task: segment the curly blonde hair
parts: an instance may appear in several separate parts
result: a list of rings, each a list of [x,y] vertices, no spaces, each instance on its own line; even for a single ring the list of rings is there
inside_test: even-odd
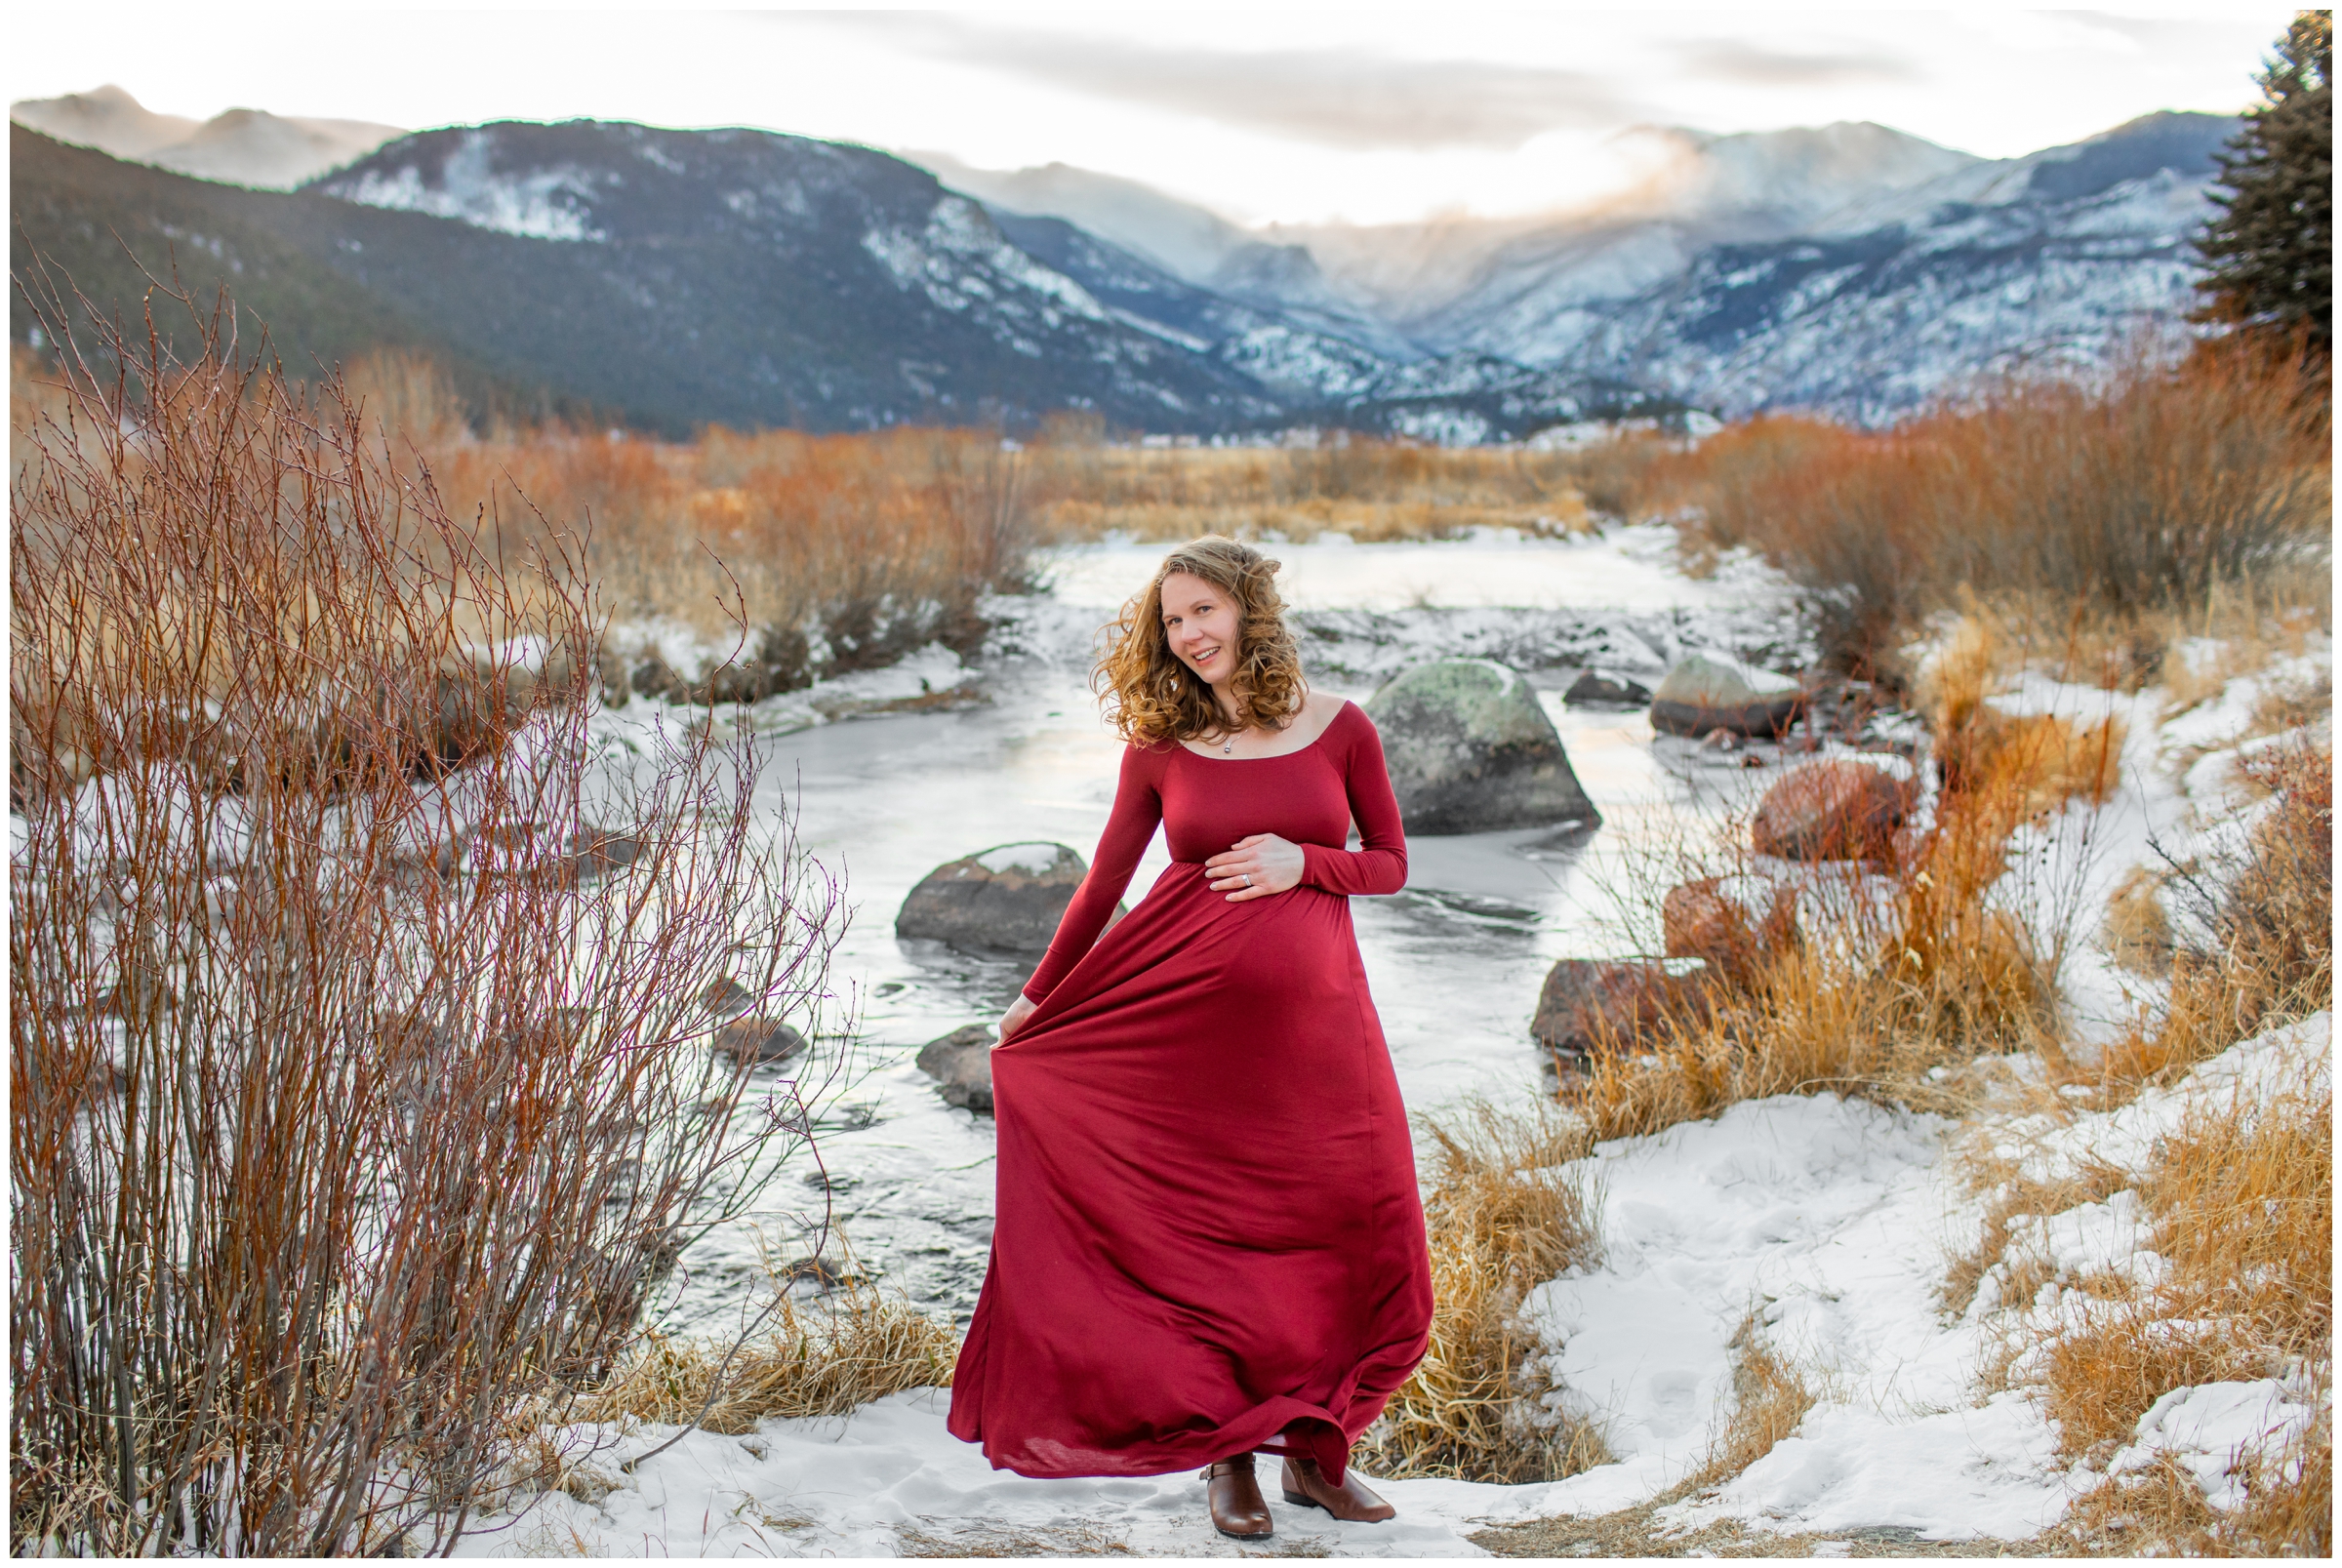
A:
[[[1164,559],[1148,585],[1104,631],[1106,650],[1092,676],[1110,722],[1127,743],[1143,745],[1223,736],[1231,729],[1210,687],[1172,652],[1162,622],[1161,586],[1168,576],[1181,571],[1214,584],[1234,598],[1240,625],[1236,671],[1230,682],[1243,727],[1284,728],[1300,710],[1307,695],[1296,639],[1284,622],[1284,605],[1272,580],[1280,565],[1247,544],[1224,536],[1206,535],[1175,548]]]

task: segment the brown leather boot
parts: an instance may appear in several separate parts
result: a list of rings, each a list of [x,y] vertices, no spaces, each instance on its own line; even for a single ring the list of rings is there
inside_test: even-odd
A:
[[[1287,1503],[1323,1508],[1336,1519],[1348,1522],[1383,1522],[1395,1516],[1395,1509],[1360,1482],[1354,1469],[1346,1469],[1345,1480],[1339,1488],[1328,1483],[1314,1459],[1285,1459],[1282,1471],[1282,1494]]]
[[[1254,1455],[1247,1453],[1209,1466],[1201,1474],[1207,1482],[1209,1511],[1215,1528],[1223,1535],[1239,1540],[1264,1540],[1273,1535],[1273,1520],[1255,1478]]]

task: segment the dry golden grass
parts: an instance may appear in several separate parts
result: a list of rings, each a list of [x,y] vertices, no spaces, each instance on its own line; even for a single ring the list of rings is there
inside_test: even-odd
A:
[[[2265,1378],[2331,1354],[2332,1161],[2330,1103],[2290,1096],[2267,1106],[2232,1105],[2198,1113],[2160,1148],[2138,1186],[2154,1220],[2153,1246],[2171,1266],[2170,1277],[2094,1333],[2058,1340],[2047,1354],[2045,1386],[2068,1451],[2079,1453],[2126,1438],[2151,1403],[2169,1388],[2227,1378]],[[2216,1333],[2194,1335],[2167,1331],[2172,1322],[2221,1325]]]
[[[2331,1393],[2333,1180],[2330,1095],[2305,1085],[2197,1103],[2136,1170],[2086,1157],[2032,1178],[2004,1160],[1979,1164],[1978,1185],[1994,1190],[1977,1247],[1953,1259],[1942,1293],[1950,1311],[1967,1311],[1989,1272],[1999,1276],[1990,1326],[2002,1340],[1985,1385],[2037,1388],[2070,1456],[2099,1465],[2133,1439],[2139,1420],[2163,1393],[2205,1383],[2289,1377],[2322,1405]],[[2258,761],[2274,802],[2241,864],[2220,869],[2212,950],[2179,949],[2168,1005],[2092,1064],[2050,1053],[2050,1088],[2082,1109],[2108,1109],[2270,1026],[2331,1005],[2331,752],[2302,744]],[[2166,1459],[2108,1478],[2077,1504],[2068,1532],[2080,1549],[2145,1553],[2328,1555],[2331,1547],[2331,1427],[2320,1421],[2289,1452],[2247,1457],[2240,1473],[2246,1501],[2231,1512],[2212,1508],[2192,1473]],[[2100,1270],[2069,1275],[2018,1218],[2054,1216],[2128,1188],[2142,1200],[2160,1275]]]
[[[2235,346],[2199,355],[2176,371],[2140,359],[2100,389],[2014,382],[1964,408],[1932,412],[1886,432],[1857,431],[1794,415],[1751,420],[1683,452],[1660,454],[1633,475],[1628,511],[1683,513],[1706,547],[1752,545],[1815,593],[1829,657],[1851,673],[1900,680],[1900,651],[1931,616],[1957,607],[1962,589],[2033,606],[2027,618],[2090,656],[2115,685],[2151,680],[2176,611],[2202,614],[2214,584],[2260,597],[2259,609],[2322,600],[2331,543],[2330,443],[2314,395],[2315,367]]]
[[[1977,1190],[1991,1192],[1976,1246],[1953,1255],[1940,1294],[1946,1313],[1957,1316],[1967,1312],[1987,1275],[1995,1268],[2009,1264],[2014,1221],[2054,1216],[2082,1204],[2099,1201],[2130,1186],[2132,1178],[2120,1169],[2090,1161],[2050,1181],[2027,1175],[2006,1160],[1977,1160],[1971,1168],[1971,1182]],[[1999,1296],[2003,1304],[2028,1301],[2050,1276],[2037,1261],[2019,1260],[2004,1270]]]
[[[2143,866],[2133,866],[2110,895],[2107,911],[2100,924],[2099,941],[2114,962],[2124,969],[2153,979],[2168,975],[2175,944],[2170,920],[2158,895],[2162,882],[2161,875]]]
[[[2095,1164],[2057,1179],[2010,1182],[1990,1209],[1980,1249],[1956,1261],[1946,1287],[1947,1305],[1962,1308],[1988,1266],[2000,1269],[1999,1327],[2007,1343],[1990,1383],[2038,1388],[2067,1455],[2098,1465],[2133,1439],[2137,1424],[2159,1397],[2172,1390],[2214,1382],[2305,1377],[2319,1398],[2331,1387],[2333,1178],[2330,1100],[2286,1092],[2261,1103],[2241,1099],[2198,1106],[2138,1172]],[[2325,1554],[2330,1544],[2331,1430],[2319,1425],[2291,1452],[2247,1456],[2241,1471],[2247,1503],[2230,1513],[2212,1508],[2191,1473],[2165,1460],[2107,1478],[2078,1504],[2070,1526],[2082,1542],[2160,1554]],[[2045,1255],[2010,1248],[2008,1219],[2014,1214],[2053,1215],[2125,1188],[2138,1192],[2150,1217],[2152,1249],[2169,1263],[2160,1279],[2100,1274],[2070,1278]],[[2089,1298],[2082,1306],[2036,1299],[2052,1282]]]
[[[2200,602],[2118,608],[2022,588],[2000,589],[1988,600],[1965,588],[1952,596],[1963,617],[1992,621],[2009,666],[2035,668],[2059,680],[2130,694],[2160,685],[2166,695],[2165,717],[2176,714],[2218,693],[2235,676],[2263,673],[2277,657],[2303,655],[2314,638],[2332,631],[2330,576],[2323,566],[2295,564],[2213,582]]]
[[[1643,1134],[1713,1114],[1739,1101],[1785,1093],[1837,1092],[1949,1112],[1966,1108],[1968,1091],[1956,1070],[1978,1058],[2020,1049],[2054,1050],[2060,1029],[2052,974],[2059,954],[2039,950],[2035,934],[1986,898],[2008,870],[2010,836],[2075,801],[2102,804],[2118,786],[2124,729],[2118,718],[2083,724],[2057,714],[2009,715],[1989,701],[2028,652],[2003,620],[1971,601],[1918,683],[1943,783],[1931,828],[1905,844],[1893,864],[1814,870],[1798,892],[1799,930],[1685,992],[1634,1039],[1595,1053],[1571,1101],[1599,1139]],[[1679,880],[1752,870],[1747,855],[1733,848],[1713,864],[1690,859],[1671,869]],[[1656,905],[1664,895],[1657,879],[1635,896]]]
[[[1471,1541],[1494,1556],[1524,1558],[1748,1558],[1780,1559],[1831,1556],[1853,1558],[1944,1558],[2039,1557],[2066,1554],[2075,1549],[2065,1538],[2047,1534],[2019,1542],[1987,1537],[1954,1541],[1923,1539],[1914,1530],[1892,1527],[1775,1532],[1730,1518],[1687,1526],[1666,1514],[1667,1504],[1657,1501],[1607,1513],[1569,1516],[1488,1527],[1472,1533]]]
[[[742,622],[751,629],[748,656],[786,670],[787,683],[885,663],[931,639],[965,649],[982,630],[975,605],[985,591],[1021,584],[1030,522],[1023,507],[1021,456],[973,431],[909,430],[863,436],[813,437],[785,431],[749,436],[712,429],[688,446],[541,429],[506,441],[465,442],[425,453],[437,487],[453,505],[489,507],[508,530],[525,535],[536,518],[592,523],[586,560],[614,616],[624,620],[666,617],[720,639]]]
[[[1120,1535],[1102,1527],[1080,1523],[1039,1527],[1001,1525],[957,1518],[943,1520],[930,1519],[917,1526],[897,1526],[895,1533],[901,1557],[909,1558],[1070,1558],[1139,1555]],[[1260,1555],[1289,1555],[1293,1553],[1271,1550]]]
[[[1362,1445],[1361,1461],[1383,1475],[1451,1477],[1511,1483],[1560,1478],[1608,1460],[1597,1430],[1542,1406],[1541,1340],[1518,1316],[1527,1291],[1574,1265],[1592,1266],[1600,1254],[1595,1199],[1580,1175],[1559,1168],[1590,1150],[1584,1129],[1548,1103],[1503,1110],[1476,1101],[1449,1117],[1428,1119],[1421,1128],[1431,1147],[1426,1214],[1436,1307],[1428,1354]]]
[[[1985,704],[1947,698],[1939,711],[1938,755],[1963,758],[1938,804],[1934,827],[1892,868],[1878,868],[1872,896],[1852,897],[1844,872],[1814,874],[1820,897],[1801,902],[1808,922],[1797,941],[1778,945],[1664,1011],[1637,1040],[1595,1053],[1572,1103],[1599,1138],[1646,1134],[1717,1112],[1735,1102],[1777,1094],[1836,1092],[1946,1110],[1961,1106],[1936,1069],[2054,1041],[2057,1021],[2049,956],[2008,913],[1986,907],[1985,896],[2006,869],[2010,834],[2072,798],[2103,799],[2113,785],[2121,734],[2115,723],[2079,727],[2060,718],[2009,719]]]
[[[2216,941],[2210,948],[2174,951],[2169,998],[2161,1011],[2143,1019],[2093,1062],[2058,1063],[2061,1080],[2090,1089],[2101,1104],[2117,1104],[2272,1025],[2332,1006],[2332,764],[2330,747],[2305,742],[2265,751],[2244,765],[2276,803],[2253,832],[2241,866],[2200,868],[2225,883],[2217,892],[2199,892]]]
[[[959,1341],[949,1326],[870,1286],[847,1286],[809,1310],[785,1298],[777,1305],[775,1324],[760,1337],[732,1348],[685,1339],[654,1338],[580,1406],[571,1419],[600,1422],[626,1420],[674,1424],[693,1422],[712,1433],[748,1433],[761,1419],[843,1415],[893,1392],[949,1384]]]
[[[1818,1400],[1814,1374],[1769,1343],[1756,1314],[1747,1315],[1728,1344],[1734,1354],[1734,1398],[1731,1412],[1713,1440],[1702,1467],[1674,1490],[1676,1496],[1688,1496],[1737,1476],[1792,1433]]]
[[[1359,438],[1309,447],[1167,449],[1043,446],[1030,453],[1038,534],[1050,542],[1089,541],[1115,534],[1147,541],[1175,541],[1216,532],[1239,538],[1310,540],[1331,532],[1364,543],[1457,537],[1476,527],[1512,528],[1537,536],[1568,535],[1592,528],[1593,517],[1567,456],[1517,451],[1448,450]]]

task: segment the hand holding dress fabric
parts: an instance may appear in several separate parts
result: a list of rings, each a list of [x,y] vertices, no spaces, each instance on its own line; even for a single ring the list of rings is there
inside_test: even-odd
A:
[[[1026,1022],[1036,1009],[1034,1003],[1021,993],[1011,1005],[999,1024],[993,1049],[1006,1042],[1012,1033]]]
[[[1230,850],[1214,856],[1204,864],[1212,891],[1228,894],[1228,902],[1236,903],[1288,891],[1301,884],[1308,863],[1300,846],[1274,834],[1252,834],[1240,840]]]

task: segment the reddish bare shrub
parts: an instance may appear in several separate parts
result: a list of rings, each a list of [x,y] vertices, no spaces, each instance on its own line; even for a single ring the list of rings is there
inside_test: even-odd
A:
[[[741,1210],[807,1135],[821,1063],[752,1103],[747,1068],[711,1054],[699,995],[724,974],[815,1037],[839,913],[835,887],[751,813],[757,759],[686,730],[647,758],[600,754],[579,700],[598,613],[573,539],[534,518],[535,550],[507,554],[493,526],[451,519],[424,474],[392,463],[336,384],[298,393],[266,359],[231,355],[221,318],[184,356],[101,332],[84,355],[67,330],[84,304],[49,298],[46,315],[65,366],[12,489],[11,1205],[11,1541],[18,1552],[318,1554],[447,1547],[528,1426],[555,1420],[635,1342],[639,1313],[696,1234]]]
[[[2010,382],[1969,406],[1930,413],[1885,432],[1862,432],[1794,416],[1753,420],[1652,470],[1643,503],[1695,506],[1708,543],[1754,546],[1816,596],[1826,647],[1844,667],[1864,675],[1891,666],[1896,647],[1927,614],[1954,607],[1963,586],[1994,599],[2037,600],[2045,617],[2137,618],[2155,609],[2201,606],[2215,583],[2321,572],[2330,558],[2331,460],[2322,424],[2307,414],[2305,364],[2234,346],[2207,347],[2176,371],[2142,362],[2121,368],[2104,389],[2042,382]]]

